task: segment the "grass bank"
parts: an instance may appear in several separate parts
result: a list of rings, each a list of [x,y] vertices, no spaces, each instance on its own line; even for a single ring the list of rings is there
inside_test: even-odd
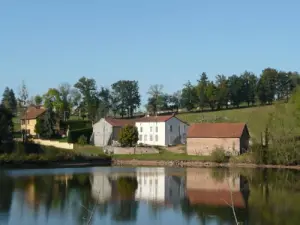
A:
[[[104,165],[108,166],[111,165],[111,157],[105,154],[89,155],[83,154],[79,151],[68,150],[57,148],[50,146],[43,146],[38,144],[32,143],[28,143],[16,142],[0,146],[0,167],[21,168],[34,168],[41,167],[39,168],[56,167],[85,166],[99,166]]]
[[[269,114],[275,111],[275,107],[273,105],[269,106],[261,106],[246,108],[236,109],[232,109],[216,111],[207,112],[187,113],[178,114],[177,117],[189,123],[206,122],[243,122],[247,123],[249,128],[251,137],[257,141],[260,141],[260,135],[264,130],[268,121]]]

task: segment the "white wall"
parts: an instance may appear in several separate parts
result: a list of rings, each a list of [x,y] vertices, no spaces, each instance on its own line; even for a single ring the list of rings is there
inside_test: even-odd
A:
[[[163,122],[137,122],[135,124],[138,129],[139,134],[139,138],[141,138],[138,142],[138,144],[141,143],[149,145],[165,146],[165,123]],[[152,134],[152,140],[151,142],[150,137]],[[156,134],[158,138],[157,142],[156,140]],[[158,130],[157,131],[159,132],[156,132],[156,126]],[[147,138],[145,140],[145,134]],[[141,128],[142,126],[142,130],[141,132]],[[152,126],[152,130],[151,132],[151,128]]]
[[[186,137],[188,126],[188,125],[182,122],[178,119],[175,117],[173,117],[166,122],[165,135],[166,142],[165,145],[174,145],[176,144],[175,141],[177,137],[181,136],[180,143],[185,144],[186,142]],[[170,126],[172,126],[172,131],[170,131]]]
[[[137,174],[138,188],[136,192],[135,197],[137,199],[143,200],[158,201],[165,201],[165,172],[164,168],[137,168]]]
[[[108,178],[106,174],[97,173],[93,173],[93,174],[91,178],[92,190],[92,196],[96,201],[101,202],[102,202],[110,198],[111,196],[112,188],[109,182]]]
[[[106,146],[111,136],[113,127],[103,118],[93,125],[93,143],[95,146],[99,146],[101,147]]]

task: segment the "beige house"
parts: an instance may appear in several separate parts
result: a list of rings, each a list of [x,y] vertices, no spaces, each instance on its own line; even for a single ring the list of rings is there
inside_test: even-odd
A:
[[[222,148],[228,153],[235,155],[245,153],[248,149],[250,136],[246,123],[198,123],[190,126],[187,136],[187,154],[192,155],[209,155],[217,148]]]
[[[21,130],[26,130],[26,133],[30,135],[36,135],[35,130],[35,126],[38,118],[43,115],[46,111],[47,110],[43,107],[37,106],[32,106],[28,107],[26,112],[24,114],[21,119]]]

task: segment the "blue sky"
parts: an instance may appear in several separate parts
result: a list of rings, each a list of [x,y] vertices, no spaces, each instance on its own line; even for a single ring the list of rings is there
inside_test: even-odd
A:
[[[284,70],[300,71],[299,13],[300,1],[294,0],[279,1],[275,0],[254,0],[250,1],[232,0],[147,0],[112,0],[108,1],[100,0],[0,0],[0,73],[1,79],[0,94],[6,85],[17,91],[23,79],[27,85],[30,95],[46,92],[49,87],[56,87],[64,81],[73,84],[82,76],[94,78],[99,86],[109,87],[112,83],[122,79],[138,80],[144,104],[147,97],[146,92],[151,84],[163,84],[165,91],[171,93],[180,89],[187,80],[194,82],[204,70],[212,80],[217,74],[232,75],[248,70],[259,74],[266,66]]]

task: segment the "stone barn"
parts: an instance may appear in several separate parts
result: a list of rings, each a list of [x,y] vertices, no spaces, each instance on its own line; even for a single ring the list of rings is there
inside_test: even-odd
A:
[[[247,151],[249,146],[250,135],[246,123],[197,123],[190,126],[187,136],[187,154],[192,155],[210,155],[215,149],[220,148],[225,150],[226,152],[234,155],[241,154]]]

